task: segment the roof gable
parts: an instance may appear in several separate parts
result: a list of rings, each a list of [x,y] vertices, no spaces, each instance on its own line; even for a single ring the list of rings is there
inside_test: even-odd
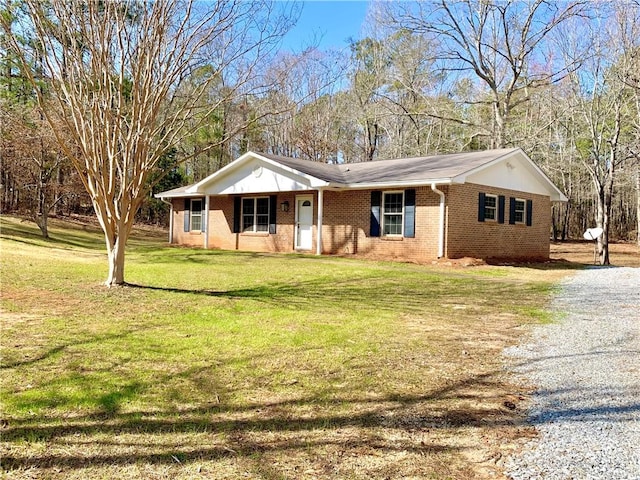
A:
[[[210,195],[264,193],[278,191],[289,191],[308,190],[317,185],[316,179],[297,172],[293,172],[279,164],[266,161],[258,156],[250,155],[240,164],[228,164],[235,167],[222,171],[222,170],[198,183],[193,187],[198,191]]]
[[[459,175],[454,179],[454,183],[470,183],[542,195],[548,195],[552,201],[567,201],[566,197],[551,181],[537,165],[520,149],[516,149],[491,162]]]
[[[386,160],[348,164],[328,164],[267,154],[247,152],[236,160],[198,183],[159,194],[161,198],[201,195],[242,194],[308,190],[320,188],[353,189],[395,187],[455,183],[472,183],[551,196],[551,201],[566,201],[566,198],[520,148],[514,148],[400,159]]]

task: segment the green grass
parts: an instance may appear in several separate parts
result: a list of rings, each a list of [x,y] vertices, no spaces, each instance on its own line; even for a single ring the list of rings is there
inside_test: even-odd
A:
[[[516,340],[521,325],[551,321],[545,305],[554,283],[537,269],[507,267],[442,268],[342,258],[210,251],[165,247],[164,237],[136,234],[127,248],[126,288],[103,288],[107,269],[101,234],[93,227],[53,223],[50,240],[41,239],[35,227],[11,217],[1,218],[2,340],[3,469],[10,479],[31,470],[50,478],[152,478],[383,478],[393,471],[408,476],[464,478],[477,474],[468,459],[478,427],[499,431],[504,424],[482,419],[501,418],[500,404],[506,388],[501,376],[500,349]]]

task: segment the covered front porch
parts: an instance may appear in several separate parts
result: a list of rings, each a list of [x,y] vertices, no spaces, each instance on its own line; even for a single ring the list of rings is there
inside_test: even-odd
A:
[[[328,181],[301,172],[263,156],[254,154],[246,154],[238,160],[198,183],[163,193],[162,199],[171,206],[169,243],[174,243],[211,248],[290,252],[313,252],[319,255],[323,253],[323,232],[325,205],[325,189],[336,189]]]

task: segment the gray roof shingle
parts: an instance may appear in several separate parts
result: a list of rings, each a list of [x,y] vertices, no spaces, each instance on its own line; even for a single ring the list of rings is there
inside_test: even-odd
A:
[[[347,164],[328,164],[267,154],[257,154],[300,172],[328,182],[349,185],[376,183],[430,182],[430,181],[456,177],[518,150],[513,148],[429,156],[355,163]]]

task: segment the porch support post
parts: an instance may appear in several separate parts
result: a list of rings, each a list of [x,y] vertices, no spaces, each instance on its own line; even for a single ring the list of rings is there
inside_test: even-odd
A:
[[[204,249],[208,249],[209,243],[209,217],[210,199],[209,195],[206,195],[204,205],[204,216],[205,228],[204,235],[205,233],[204,241],[203,246],[204,244]]]
[[[174,216],[173,201],[168,201],[163,197],[156,197],[160,199],[160,201],[164,203],[170,207],[169,218],[169,244],[173,244],[173,238]]]
[[[442,191],[437,188],[435,183],[432,182],[431,189],[440,196],[439,209],[439,218],[438,241],[438,258],[444,258],[445,229],[445,195]]]
[[[322,237],[323,215],[323,189],[318,189],[318,200],[317,223],[317,243],[316,254],[321,256],[322,250]]]
[[[170,222],[169,229],[169,244],[173,244],[173,238],[174,234],[173,230],[174,226],[174,215],[173,202],[169,203],[170,207],[169,218]]]

